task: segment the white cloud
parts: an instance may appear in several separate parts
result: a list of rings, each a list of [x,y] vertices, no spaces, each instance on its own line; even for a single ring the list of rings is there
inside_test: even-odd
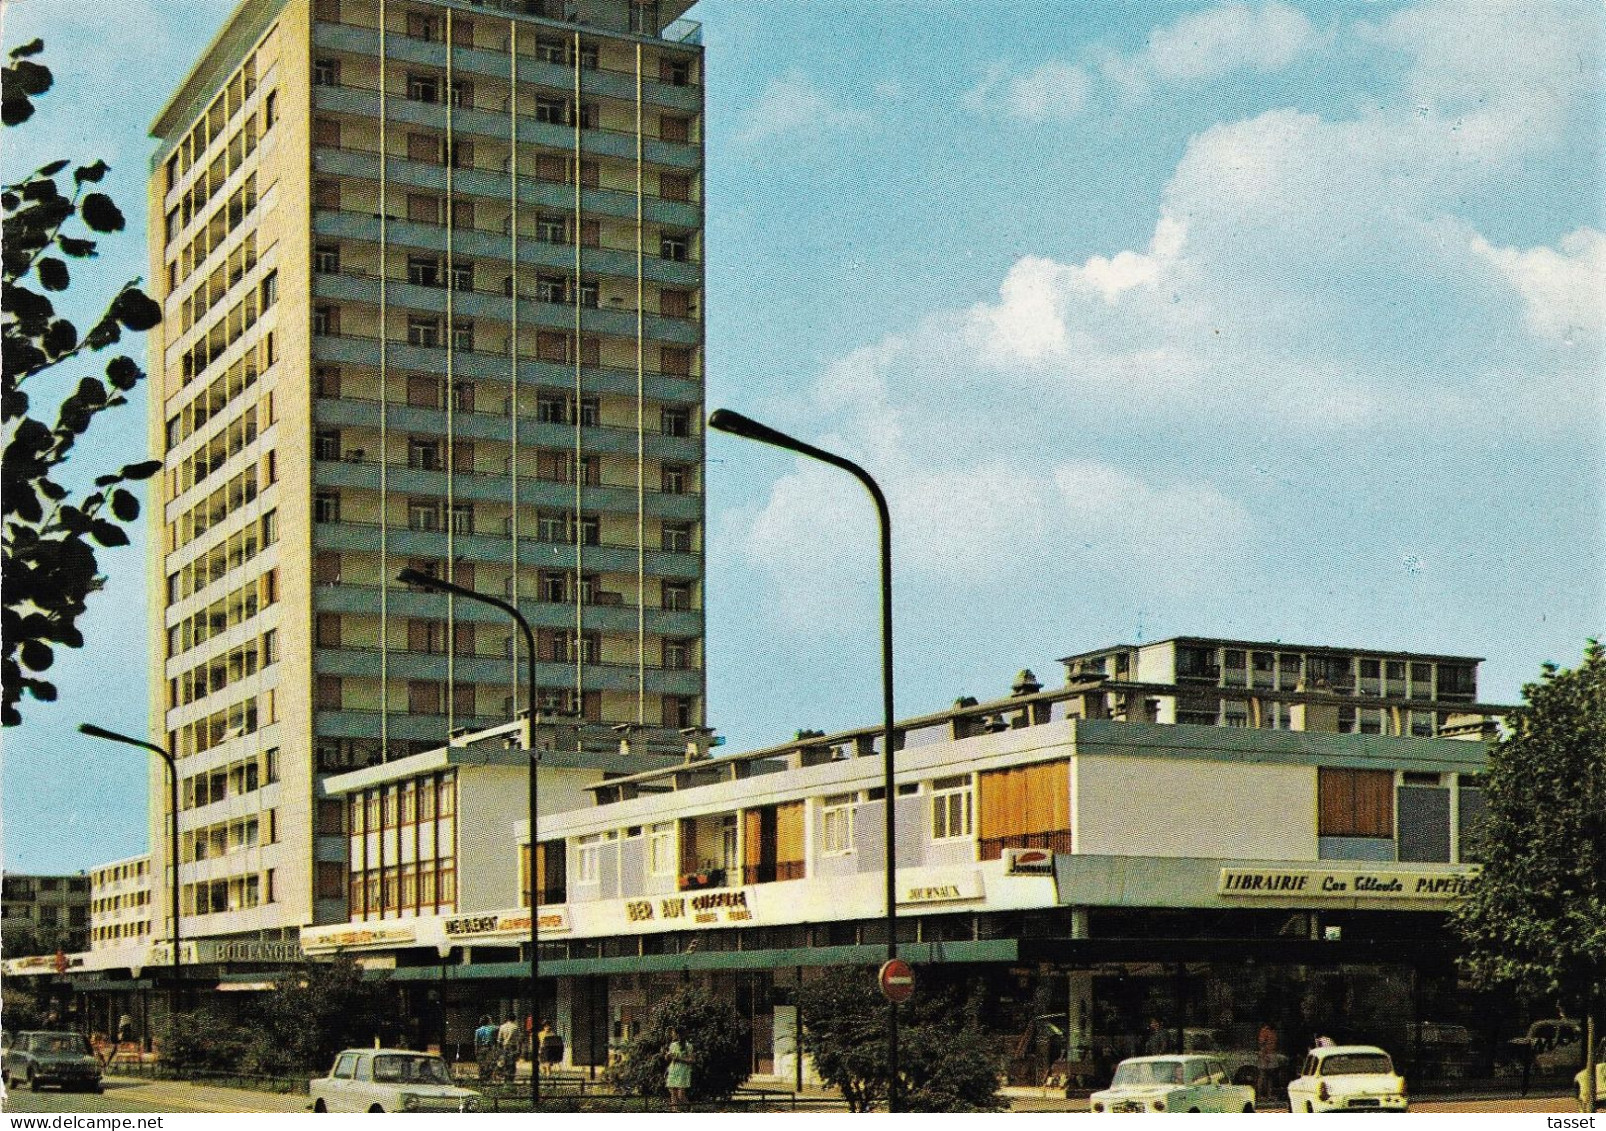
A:
[[[873,116],[866,110],[838,102],[819,89],[807,75],[795,68],[770,82],[752,106],[740,114],[736,138],[747,144],[781,139],[816,136],[837,131],[865,129],[873,122]]]
[[[1107,82],[1129,95],[1142,95],[1155,86],[1179,87],[1206,82],[1240,71],[1272,73],[1286,68],[1324,41],[1306,16],[1296,9],[1273,0],[1255,6],[1235,0],[1208,10],[1186,14],[1172,23],[1153,29],[1144,48],[1133,53],[1106,53],[1098,62],[1100,72]]]
[[[1558,248],[1538,247],[1524,250],[1493,247],[1481,236],[1474,236],[1471,242],[1473,252],[1493,264],[1524,300],[1524,316],[1529,327],[1538,335],[1571,344],[1583,338],[1598,342],[1606,325],[1606,233],[1596,229],[1580,229],[1563,237]]]
[[[962,95],[961,104],[974,112],[992,114],[999,110],[1016,119],[1036,123],[1074,118],[1085,110],[1091,87],[1091,79],[1083,68],[1057,61],[1049,61],[1024,74],[1010,75],[1008,65],[993,64],[979,84]]]

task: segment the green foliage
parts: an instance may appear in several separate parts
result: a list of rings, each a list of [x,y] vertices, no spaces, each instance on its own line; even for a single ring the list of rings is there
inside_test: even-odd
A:
[[[899,1072],[901,1109],[922,1112],[978,1112],[1003,1110],[1006,1105],[999,1093],[1002,1067],[995,1047],[979,1023],[975,1002],[964,1002],[950,995],[918,996],[899,1010]],[[885,1103],[891,1076],[887,1045],[887,1005],[877,989],[873,970],[820,979],[804,985],[801,994],[804,1050],[813,1057],[815,1070],[826,1083],[839,1089],[852,1111],[865,1112]]]
[[[609,1073],[617,1088],[638,1095],[666,1095],[667,1053],[673,1028],[681,1028],[693,1051],[694,1061],[689,1098],[695,1102],[719,1102],[729,1098],[750,1074],[751,1047],[746,1025],[729,1001],[697,986],[683,985],[655,1005],[642,1032],[626,1047],[622,1061]]]
[[[1568,671],[1547,663],[1539,680],[1524,687],[1525,704],[1508,720],[1509,734],[1493,749],[1486,787],[1488,814],[1478,845],[1484,864],[1479,882],[1454,919],[1464,945],[1463,965],[1479,985],[1509,984],[1525,995],[1554,1002],[1563,1009],[1600,1017],[1606,985],[1606,647],[1591,639],[1580,667]]]
[[[35,988],[29,984],[40,979],[12,979],[10,983],[0,987],[0,1017],[3,1017],[6,1029],[13,1032],[43,1027],[46,1011]]]
[[[237,1071],[249,1038],[248,1031],[231,1023],[222,1012],[204,1007],[170,1015],[159,1025],[156,1037],[163,1069],[176,1073]]]
[[[239,1066],[249,1073],[279,1076],[311,1075],[327,1071],[340,1049],[371,1045],[395,1015],[389,988],[380,982],[365,981],[361,967],[344,955],[330,962],[307,962],[298,972],[280,977],[276,988],[257,1002],[252,1033]]]
[[[98,243],[66,230],[71,221],[92,233],[121,232],[126,219],[107,195],[88,188],[102,180],[108,168],[103,160],[73,168],[70,193],[64,194],[56,179],[70,164],[63,159],[39,168],[22,181],[0,187],[4,224],[0,240],[0,333],[0,415],[7,430],[0,484],[5,585],[3,592],[0,724],[18,725],[23,693],[43,702],[56,699],[56,686],[40,675],[53,666],[55,646],[82,648],[85,639],[77,623],[89,595],[104,585],[95,550],[129,544],[124,525],[138,518],[139,503],[122,485],[151,477],[162,467],[156,460],[133,463],[97,477],[92,491],[70,490],[55,477],[100,412],[127,404],[127,395],[146,375],[133,358],[118,354],[104,365],[104,378],[83,375],[56,408],[54,422],[32,415],[28,381],[120,342],[123,331],[144,332],[160,322],[161,308],[140,289],[138,279],[124,285],[86,334],[57,312],[45,293],[67,291],[73,277],[67,261],[94,259]],[[54,81],[48,68],[30,58],[43,49],[37,40],[13,50],[4,69],[0,119],[14,127],[33,116],[33,99],[47,92]]]
[[[0,935],[0,957],[11,958],[54,954],[60,949],[68,949],[71,932],[67,927],[46,927],[19,920],[11,920]]]

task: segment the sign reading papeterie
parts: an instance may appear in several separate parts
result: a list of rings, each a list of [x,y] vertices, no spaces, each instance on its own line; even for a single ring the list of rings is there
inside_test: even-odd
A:
[[[1321,869],[1285,868],[1222,868],[1219,875],[1217,893],[1225,897],[1372,900],[1418,900],[1451,901],[1464,897],[1476,882],[1478,869],[1451,872],[1398,869],[1329,868]]]

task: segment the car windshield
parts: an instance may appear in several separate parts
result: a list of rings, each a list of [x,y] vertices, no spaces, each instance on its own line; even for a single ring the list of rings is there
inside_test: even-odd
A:
[[[68,1054],[87,1055],[89,1050],[84,1036],[74,1033],[44,1033],[35,1035],[30,1042],[31,1052],[47,1054]]]
[[[1392,1065],[1388,1055],[1380,1053],[1347,1053],[1328,1056],[1323,1060],[1320,1072],[1322,1076],[1330,1076],[1360,1074],[1392,1074]]]
[[[1183,1083],[1183,1069],[1180,1061],[1128,1061],[1119,1065],[1112,1081],[1113,1087]]]
[[[445,1064],[439,1057],[424,1055],[415,1056],[387,1055],[375,1057],[373,1064],[373,1079],[378,1082],[401,1083],[450,1084]]]

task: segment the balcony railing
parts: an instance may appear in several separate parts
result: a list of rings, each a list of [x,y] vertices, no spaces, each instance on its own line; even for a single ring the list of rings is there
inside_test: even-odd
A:
[[[513,298],[510,287],[463,286],[461,279],[448,288],[444,274],[436,281],[418,281],[403,274],[382,275],[376,271],[347,264],[330,270],[315,270],[316,274],[327,277],[349,277],[372,281],[387,281],[392,284],[444,291],[450,290],[458,294],[477,294],[497,298]],[[554,301],[537,297],[537,287],[532,285],[528,288],[520,287],[519,300],[524,303],[561,306],[572,309],[573,299],[567,298]],[[643,308],[642,313],[653,317],[673,320],[695,325],[701,320],[694,315],[677,315]],[[595,302],[584,302],[582,309],[606,309],[632,315],[636,313],[635,308],[617,305],[618,299],[606,305]],[[599,277],[614,277],[607,271],[595,271]]]
[[[379,468],[380,466],[445,475],[448,471],[444,466],[431,469],[417,467],[405,459],[387,462],[348,455],[337,458],[318,457],[318,463]],[[649,486],[640,487],[634,482],[617,482],[603,479],[596,482],[587,481],[580,484],[582,488],[628,491],[640,490],[647,495],[660,496],[697,496],[700,492],[695,490],[669,491]],[[508,473],[462,470],[451,471],[454,478],[469,478],[482,481],[505,480],[513,477]],[[520,474],[517,478],[523,484],[575,485],[575,479],[526,475]],[[459,533],[477,533],[474,531],[459,531]]]
[[[377,336],[345,332],[339,333],[326,332],[315,334],[316,337],[343,340],[358,341],[377,345],[383,340],[387,340],[390,345],[399,347],[445,351],[448,347],[443,343],[428,345],[415,345],[403,339],[395,338],[382,339]],[[453,352],[457,354],[468,354],[505,363],[509,351],[454,347]],[[573,361],[559,361],[520,351],[517,355],[518,361],[572,367]],[[648,370],[645,375],[653,377],[664,377],[692,381],[701,381],[701,376]],[[628,374],[633,378],[637,370],[581,364],[581,369]],[[439,372],[430,375],[439,377]]]

